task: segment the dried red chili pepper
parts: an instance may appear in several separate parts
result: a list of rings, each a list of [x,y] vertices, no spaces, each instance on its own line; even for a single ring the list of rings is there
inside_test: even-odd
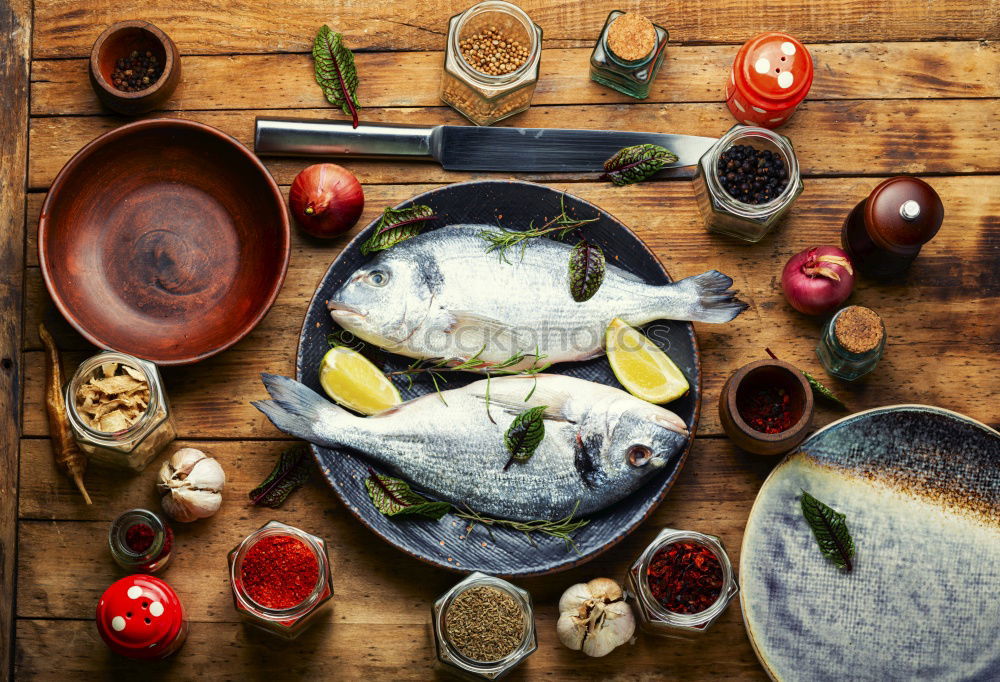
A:
[[[674,613],[689,614],[699,613],[714,604],[722,593],[723,577],[721,564],[712,550],[695,542],[682,541],[669,544],[657,551],[649,565],[647,576],[648,585],[653,596],[664,608]]]
[[[241,576],[246,594],[256,603],[270,609],[287,609],[302,603],[313,591],[319,579],[319,564],[312,550],[297,538],[286,535],[269,535],[260,539],[247,551],[242,563]]]
[[[737,407],[742,418],[750,427],[760,432],[770,434],[779,433],[787,430],[793,426],[797,419],[791,407],[791,400],[787,391],[783,388],[772,386],[764,386],[748,391],[746,395],[739,395]]]

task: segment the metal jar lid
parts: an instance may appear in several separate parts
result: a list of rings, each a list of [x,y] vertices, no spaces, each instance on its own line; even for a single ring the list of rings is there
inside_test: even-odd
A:
[[[886,180],[873,189],[866,202],[864,216],[866,228],[873,241],[883,248],[918,248],[936,235],[943,221],[944,211],[940,197],[931,186],[919,178],[908,176],[897,176]]]
[[[168,584],[155,576],[137,574],[122,578],[108,587],[100,599],[96,613],[96,622],[99,633],[109,648],[117,654],[136,659],[157,659],[170,654],[175,648],[171,646],[184,628],[184,611],[178,596]]]
[[[758,35],[745,43],[738,52],[733,67],[733,76],[737,87],[752,105],[771,111],[795,107],[808,94],[813,78],[813,65],[811,57],[805,46],[792,36],[776,32],[769,32]]]

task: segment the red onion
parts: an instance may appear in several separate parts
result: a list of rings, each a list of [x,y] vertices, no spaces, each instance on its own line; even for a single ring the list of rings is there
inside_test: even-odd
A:
[[[781,280],[783,290],[788,302],[797,310],[808,315],[818,315],[830,312],[838,308],[851,294],[854,284],[854,270],[847,253],[835,246],[820,246],[807,249],[791,257],[784,267]]]
[[[361,184],[351,172],[336,164],[325,163],[310,166],[301,171],[294,180],[290,189],[289,202],[293,214],[302,229],[309,234],[321,238],[331,238],[349,230],[358,220],[364,208],[364,196]]]

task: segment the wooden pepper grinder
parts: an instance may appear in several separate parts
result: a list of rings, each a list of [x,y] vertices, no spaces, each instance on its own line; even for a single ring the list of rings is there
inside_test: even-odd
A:
[[[865,275],[878,278],[892,278],[903,274],[917,256],[923,244],[933,238],[943,222],[944,212],[940,197],[930,185],[918,178],[907,176],[897,176],[888,179],[876,186],[868,197],[855,206],[846,219],[842,229],[842,244],[857,269]]]

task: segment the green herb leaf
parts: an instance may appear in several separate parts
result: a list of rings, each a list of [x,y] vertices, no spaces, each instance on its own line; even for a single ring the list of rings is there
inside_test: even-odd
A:
[[[666,148],[653,144],[643,144],[623,148],[604,163],[605,173],[601,176],[601,180],[609,180],[618,186],[630,184],[644,180],[651,176],[666,166],[677,161],[678,157]]]
[[[503,468],[505,472],[514,461],[525,462],[531,458],[544,436],[544,422],[543,415],[548,406],[538,406],[529,409],[517,415],[507,430],[504,436],[505,445],[511,456]]]
[[[567,236],[570,232],[587,224],[597,221],[599,217],[584,219],[578,219],[570,216],[566,212],[563,193],[560,198],[560,214],[540,227],[534,227],[533,221],[526,230],[515,230],[505,229],[480,231],[479,236],[487,243],[486,252],[490,253],[496,251],[503,262],[509,262],[507,258],[508,251],[516,246],[520,247],[522,258],[527,245],[528,240],[542,237],[554,233],[557,239],[561,239]]]
[[[304,484],[310,476],[312,470],[310,453],[304,444],[299,444],[282,453],[274,468],[265,480],[247,494],[253,505],[268,507],[278,509],[289,495]]]
[[[496,526],[503,527],[524,533],[530,544],[537,546],[532,536],[533,533],[540,533],[564,540],[567,550],[572,549],[580,554],[572,535],[579,529],[589,524],[589,519],[573,519],[579,506],[579,499],[573,509],[567,516],[553,521],[547,520],[535,520],[524,522],[487,517],[467,508],[463,511],[456,509],[455,515],[470,522],[465,536],[468,537],[477,523],[486,527],[488,533],[492,536],[491,527]]]
[[[366,255],[387,249],[403,241],[419,234],[424,222],[437,218],[432,209],[425,205],[416,205],[403,209],[386,208],[378,222],[372,235],[361,245],[361,254]]]
[[[845,515],[837,512],[808,493],[802,490],[801,505],[802,511],[812,530],[818,544],[824,556],[840,568],[849,572],[853,569],[851,560],[855,553],[855,546],[846,524]]]
[[[451,505],[446,502],[431,501],[412,491],[409,485],[403,480],[377,473],[369,468],[369,477],[365,479],[364,484],[371,500],[378,510],[383,514],[390,517],[399,516],[420,516],[432,519],[438,520],[450,511]]]
[[[576,302],[585,302],[594,296],[603,282],[606,268],[605,256],[600,247],[583,240],[571,251],[569,262],[569,275],[571,295]]]
[[[343,43],[343,36],[324,25],[319,31],[314,41],[313,52],[315,67],[315,78],[329,102],[351,116],[354,129],[359,125],[358,110],[360,106],[357,101],[356,92],[358,81],[353,54]]]
[[[839,398],[829,389],[808,372],[802,371],[803,374],[812,388],[815,395],[826,399],[834,403],[844,410],[848,409],[845,403]]]

